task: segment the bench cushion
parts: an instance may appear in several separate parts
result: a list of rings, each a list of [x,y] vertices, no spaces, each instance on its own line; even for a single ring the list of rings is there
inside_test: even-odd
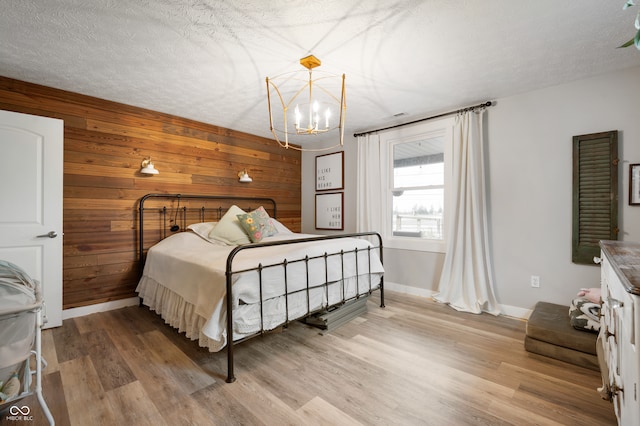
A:
[[[571,326],[569,316],[569,307],[561,305],[545,302],[538,302],[535,307],[527,323],[526,330],[526,335],[531,338],[554,345],[571,349],[590,354],[596,355],[596,343],[597,335],[589,332],[577,330]]]
[[[596,352],[596,346],[597,334],[576,329],[571,325],[569,315],[569,307],[546,302],[538,302],[535,307],[527,323],[524,346],[527,351],[556,359],[598,371],[599,367]]]
[[[597,356],[583,352],[560,346],[555,345],[525,336],[524,346],[526,351],[536,354],[541,355],[597,371],[600,370]]]

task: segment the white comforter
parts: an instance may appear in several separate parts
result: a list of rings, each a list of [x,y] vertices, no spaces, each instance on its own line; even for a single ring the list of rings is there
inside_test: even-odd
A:
[[[330,253],[366,248],[370,243],[364,239],[348,238],[244,250],[236,255],[233,265],[234,271],[246,271],[233,276],[234,340],[259,331],[273,329],[286,321],[305,316],[309,309],[313,311],[340,301],[343,296],[352,297],[378,287],[383,271],[376,249],[371,251],[371,263],[367,251],[358,252],[358,272],[354,253],[344,253],[344,283],[340,255],[328,256],[326,269],[324,258],[311,259],[307,262],[294,262],[307,256],[312,257]],[[221,349],[226,343],[226,283],[225,272],[227,256],[233,247],[213,244],[190,232],[183,232],[169,237],[149,249],[142,278],[136,290],[143,299],[144,304],[159,312],[168,323],[186,333],[192,339],[199,338],[201,346],[207,346],[213,351]],[[259,263],[263,266],[262,283],[263,312],[259,308],[260,290],[257,271],[247,271]],[[313,235],[297,234],[279,234],[265,239],[264,242],[309,237]],[[309,301],[305,292],[291,293],[307,287],[306,273],[307,263],[309,270],[309,288],[332,282],[327,288],[319,287],[311,290]],[[281,266],[268,267],[285,259],[289,262],[286,271],[288,287],[285,292],[285,268]],[[369,268],[373,274],[373,282],[369,282]],[[285,301],[284,293],[290,294]]]

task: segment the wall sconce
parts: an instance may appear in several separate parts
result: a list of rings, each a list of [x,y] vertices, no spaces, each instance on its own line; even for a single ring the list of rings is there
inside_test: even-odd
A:
[[[248,173],[246,169],[244,169],[244,170],[238,173],[239,181],[239,182],[246,183],[252,182],[252,178],[248,175]]]
[[[152,163],[150,158],[145,158],[141,163],[141,168],[140,173],[150,175],[155,175],[159,174],[159,171],[155,168],[153,163]]]

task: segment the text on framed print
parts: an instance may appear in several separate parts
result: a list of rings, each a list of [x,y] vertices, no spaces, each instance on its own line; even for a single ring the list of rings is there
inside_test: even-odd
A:
[[[344,163],[344,152],[342,151],[335,153],[322,155],[316,157],[316,191],[322,191],[343,189],[344,187],[343,167]]]

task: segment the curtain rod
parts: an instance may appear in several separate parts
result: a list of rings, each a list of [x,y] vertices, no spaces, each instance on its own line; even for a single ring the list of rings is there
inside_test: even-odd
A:
[[[492,105],[492,101],[488,101],[477,105],[448,112],[420,119],[405,123],[394,125],[387,127],[376,129],[358,133],[354,133],[354,137],[358,137],[377,132],[391,129],[413,124],[420,122],[443,117],[468,111],[472,111],[476,109],[488,107]]]

